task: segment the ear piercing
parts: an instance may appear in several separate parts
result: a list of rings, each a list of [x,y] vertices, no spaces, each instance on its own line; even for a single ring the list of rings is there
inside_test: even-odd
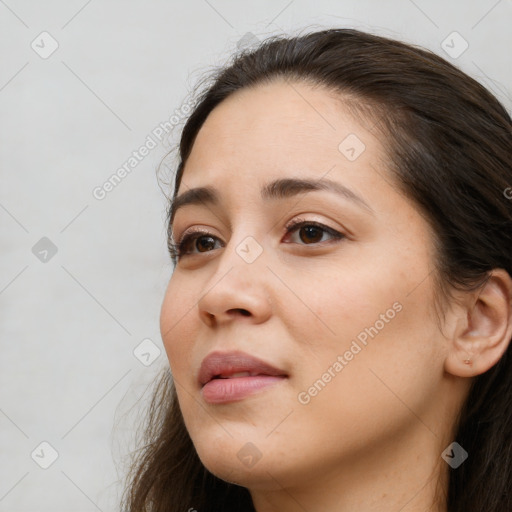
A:
[[[465,363],[463,364],[472,365],[472,363],[471,359],[466,359],[463,362]]]

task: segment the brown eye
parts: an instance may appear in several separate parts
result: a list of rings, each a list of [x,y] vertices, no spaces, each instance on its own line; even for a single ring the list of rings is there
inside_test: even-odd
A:
[[[170,241],[168,245],[171,256],[174,260],[178,260],[185,256],[209,252],[215,248],[215,244],[218,239],[211,235],[202,231],[194,232],[186,234],[182,237],[180,242],[176,244]]]
[[[304,226],[300,228],[299,233],[300,238],[303,242],[307,243],[311,243],[319,242],[322,238],[323,234],[321,229],[316,226],[312,226]]]
[[[326,234],[333,240],[337,240],[345,238],[343,234],[318,222],[302,220],[299,219],[286,226],[287,235],[298,233],[298,242],[291,240],[295,243],[299,243],[301,245],[308,245],[320,243]],[[289,238],[293,238],[293,236],[289,236]]]
[[[213,249],[215,245],[215,241],[213,237],[209,236],[201,236],[191,240],[196,242],[195,246],[199,251],[200,252],[205,252]]]
[[[288,238],[292,238],[290,235],[298,233],[298,241],[291,241],[300,245],[315,245],[327,241],[332,242],[346,238],[344,234],[337,231],[318,222],[297,219],[286,226],[286,233]],[[216,242],[222,247],[222,242],[216,237],[205,231],[196,231],[183,235],[180,242],[175,245],[171,240],[168,245],[171,256],[175,261],[187,256],[191,256],[211,252],[216,248]],[[327,239],[323,241],[324,235],[327,235]]]
[[[210,251],[215,248],[215,237],[208,235],[194,234],[190,234],[185,236],[182,241],[179,245],[179,249],[182,254],[193,254],[197,252],[202,253]]]

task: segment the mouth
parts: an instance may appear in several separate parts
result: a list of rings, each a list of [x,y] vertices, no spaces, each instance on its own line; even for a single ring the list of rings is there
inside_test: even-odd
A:
[[[213,376],[211,380],[218,379],[228,379],[244,377],[266,376],[270,375],[265,373],[260,373],[245,371],[241,371],[243,372],[238,372],[230,374],[224,375],[226,374],[217,375]]]
[[[221,352],[212,352],[203,360],[199,371],[198,380],[200,385],[203,386],[212,380],[219,379],[229,379],[264,376],[274,376],[287,377],[286,372],[260,359],[240,351],[223,353]]]
[[[199,372],[198,381],[201,387],[201,393],[206,402],[213,403],[225,403],[240,400],[269,386],[283,381],[288,378],[286,372],[260,359],[245,353],[237,351],[228,353],[214,352],[208,355],[203,361]]]

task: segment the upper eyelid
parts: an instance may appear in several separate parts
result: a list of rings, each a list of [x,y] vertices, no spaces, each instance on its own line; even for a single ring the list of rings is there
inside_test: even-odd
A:
[[[285,227],[287,232],[295,230],[305,225],[311,225],[316,226],[329,233],[332,235],[340,235],[345,236],[344,232],[337,229],[327,225],[325,223],[309,219],[298,218],[294,220],[287,223]]]
[[[176,241],[177,244],[181,243],[185,238],[186,237],[196,235],[200,236],[201,235],[205,236],[208,235],[214,236],[218,238],[217,236],[212,234],[210,229],[206,228],[187,228]]]
[[[334,236],[338,235],[348,238],[347,234],[340,230],[327,225],[324,223],[316,220],[303,218],[299,217],[289,222],[285,225],[286,232],[288,232],[297,229],[302,225],[315,225]],[[220,238],[212,233],[208,228],[189,228],[184,231],[176,242],[178,245],[187,238],[197,236],[197,237],[204,236],[211,236],[218,239]]]

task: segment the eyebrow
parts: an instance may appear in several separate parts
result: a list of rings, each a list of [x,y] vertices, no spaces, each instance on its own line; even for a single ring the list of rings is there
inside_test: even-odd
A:
[[[353,202],[366,210],[373,215],[374,211],[363,198],[358,195],[353,191],[340,183],[326,179],[318,180],[314,179],[284,178],[275,180],[265,185],[261,190],[261,196],[263,200],[280,199],[293,197],[301,193],[313,191],[328,191],[333,192],[340,196]],[[220,202],[220,197],[216,189],[210,186],[190,189],[182,193],[173,200],[170,210],[170,219],[169,223],[171,226],[177,211],[187,205],[194,205],[207,204],[218,205]]]

